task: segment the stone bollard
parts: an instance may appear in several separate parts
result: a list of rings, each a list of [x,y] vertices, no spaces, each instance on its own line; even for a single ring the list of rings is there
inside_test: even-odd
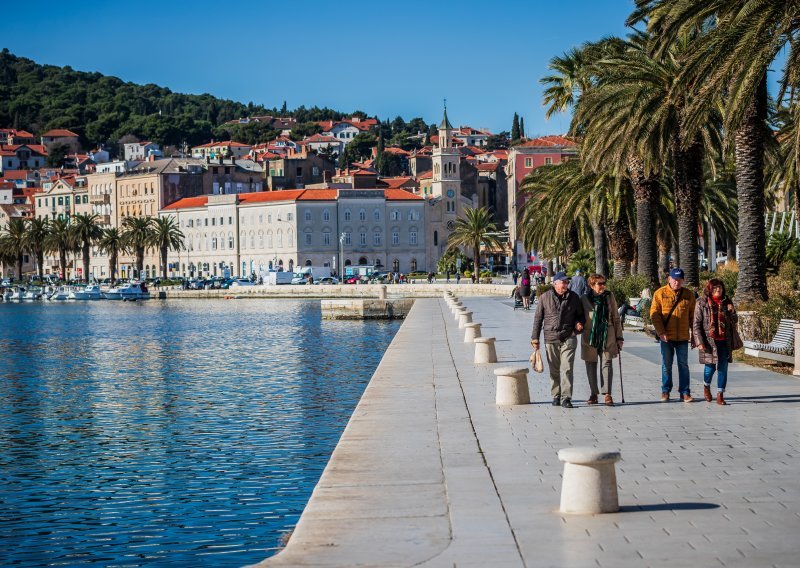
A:
[[[531,403],[527,379],[528,369],[526,368],[505,367],[493,370],[496,377],[496,405],[512,405],[529,404]]]
[[[465,307],[459,304],[460,305],[454,305],[452,309],[452,312],[457,322],[461,312],[464,312],[469,310]]]
[[[599,450],[594,448],[565,448],[558,451],[559,460],[565,462],[562,485],[560,509],[561,513],[594,514],[618,512],[619,506],[615,468],[615,462],[620,459],[620,452]]]
[[[464,343],[473,343],[475,339],[481,337],[481,323],[467,323],[465,327],[465,336]]]
[[[468,323],[472,323],[472,313],[474,312],[468,311],[462,311],[459,315],[459,329],[464,329]]]
[[[379,294],[378,299],[382,300],[386,300],[387,296],[387,289],[386,285],[381,285],[379,289]]]
[[[454,301],[450,303],[450,307],[451,311],[455,314],[456,310],[462,307],[462,303],[459,301]]]
[[[796,323],[793,325],[794,329],[794,368],[792,374],[795,376],[800,376],[800,323]]]
[[[491,337],[479,337],[474,340],[475,347],[474,364],[482,364],[495,363],[497,362],[497,358],[495,346],[495,338]]]

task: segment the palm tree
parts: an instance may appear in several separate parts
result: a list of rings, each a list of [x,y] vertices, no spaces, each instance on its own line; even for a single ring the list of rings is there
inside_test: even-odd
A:
[[[47,241],[50,230],[50,224],[48,218],[31,218],[26,221],[26,228],[24,241],[25,249],[29,251],[35,258],[38,268],[38,276],[41,281],[44,276],[44,253],[48,250]]]
[[[83,264],[83,278],[85,282],[89,282],[90,252],[91,246],[96,243],[104,232],[98,223],[99,214],[76,214],[73,218],[73,230],[81,251]]]
[[[649,18],[648,27],[657,40],[655,48],[661,50],[676,37],[702,27],[707,30],[696,44],[682,71],[682,84],[690,86],[692,94],[687,121],[690,128],[697,128],[697,117],[708,103],[709,94],[725,92],[725,130],[732,135],[735,159],[738,208],[739,275],[736,296],[740,301],[767,299],[766,271],[767,267],[766,253],[764,157],[767,111],[766,73],[769,66],[788,44],[789,49],[782,80],[782,90],[778,98],[779,103],[787,86],[796,86],[800,57],[797,34],[800,29],[800,7],[796,1],[778,0],[707,0],[694,2],[686,0],[636,0],[638,9],[631,17],[631,21]]]
[[[143,266],[145,251],[151,247],[152,239],[153,221],[153,217],[125,217],[122,223],[123,229],[122,234],[127,249],[131,250],[135,256],[136,276],[141,277]]]
[[[16,275],[18,280],[22,280],[22,270],[24,257],[24,253],[26,249],[26,224],[24,218],[11,218],[8,225],[5,227],[0,246],[7,261],[15,263],[17,268]]]
[[[67,220],[63,219],[54,219],[50,224],[50,229],[46,241],[46,250],[57,252],[59,256],[59,263],[62,279],[67,280],[67,255],[77,250],[77,245],[73,228]]]
[[[480,258],[480,247],[483,243],[487,248],[502,249],[503,245],[497,235],[497,228],[492,221],[492,215],[486,206],[478,208],[465,208],[465,217],[456,220],[454,230],[450,235],[448,241],[450,247],[457,247],[461,246],[472,249],[473,255],[474,271],[479,274]]]
[[[98,246],[101,251],[109,255],[109,270],[112,287],[115,281],[118,259],[119,254],[127,250],[123,236],[117,228],[109,228],[104,230],[98,242]]]
[[[179,251],[185,249],[184,242],[185,237],[178,227],[173,216],[159,217],[155,219],[153,224],[151,245],[160,251],[162,278],[167,279],[167,259],[169,250]]]

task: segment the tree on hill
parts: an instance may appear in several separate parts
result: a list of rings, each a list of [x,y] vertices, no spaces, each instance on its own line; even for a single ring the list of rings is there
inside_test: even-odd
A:
[[[51,145],[49,148],[46,160],[46,166],[51,167],[58,168],[63,166],[65,158],[70,151],[70,145],[60,143]]]
[[[515,140],[519,140],[521,137],[519,117],[516,111],[514,114],[511,133],[511,137],[512,141]]]
[[[519,125],[520,135],[520,139],[525,138],[525,136],[524,117],[520,117]]]
[[[291,128],[290,139],[297,141],[301,140],[309,136],[322,132],[322,128],[318,122],[308,121],[307,122],[297,123]]]

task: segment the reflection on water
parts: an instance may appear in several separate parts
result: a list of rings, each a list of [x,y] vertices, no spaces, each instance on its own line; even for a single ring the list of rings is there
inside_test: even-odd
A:
[[[188,565],[241,566],[272,555],[281,534],[296,522],[366,384],[399,326],[396,322],[321,322],[318,301],[248,300],[243,301],[105,302],[49,304],[0,304],[0,553],[4,565],[184,566]]]

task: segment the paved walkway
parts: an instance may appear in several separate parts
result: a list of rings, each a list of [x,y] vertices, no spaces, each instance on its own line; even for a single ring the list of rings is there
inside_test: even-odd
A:
[[[494,405],[494,365],[472,365],[473,346],[463,343],[463,336],[442,299],[420,299],[416,303],[375,374],[340,441],[285,551],[259,566],[473,566],[477,567],[686,566],[797,566],[800,555],[800,380],[739,364],[731,365],[726,408],[700,401],[660,403],[660,363],[656,344],[641,334],[627,332],[623,358],[626,405],[585,407],[588,389],[582,361],[577,360],[573,410],[551,407],[547,374],[529,373],[533,405],[499,408]],[[558,514],[562,467],[556,455],[559,448],[585,445],[621,450],[623,460],[617,466],[621,512],[607,515],[579,516]],[[496,298],[463,298],[485,335],[497,337],[498,365],[527,365],[533,312],[513,311],[510,301]],[[693,394],[701,394],[701,365],[691,365]],[[615,400],[620,398],[615,374]]]

